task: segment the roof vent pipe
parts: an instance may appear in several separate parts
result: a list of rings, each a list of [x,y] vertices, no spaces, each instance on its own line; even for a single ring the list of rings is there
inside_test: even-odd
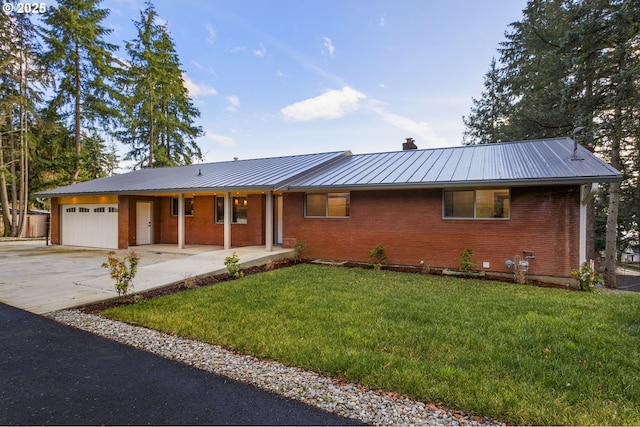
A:
[[[415,150],[418,148],[413,138],[406,138],[406,142],[403,143],[403,150]]]

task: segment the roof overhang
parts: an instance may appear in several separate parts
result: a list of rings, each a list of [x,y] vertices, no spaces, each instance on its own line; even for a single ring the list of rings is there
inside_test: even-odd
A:
[[[623,179],[621,175],[616,177],[585,177],[561,179],[556,178],[550,179],[503,180],[456,181],[427,183],[429,182],[409,183],[379,184],[371,185],[366,184],[360,185],[325,185],[303,186],[291,186],[282,190],[291,192],[312,191],[360,191],[383,190],[401,190],[424,189],[465,188],[496,187],[514,187],[537,186],[582,185],[592,183],[619,182]]]

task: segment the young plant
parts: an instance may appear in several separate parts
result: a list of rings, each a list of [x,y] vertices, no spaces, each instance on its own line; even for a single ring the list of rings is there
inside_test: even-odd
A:
[[[126,296],[133,288],[132,281],[136,274],[139,257],[132,249],[128,255],[121,260],[117,258],[115,251],[108,252],[108,261],[103,263],[102,267],[110,270],[110,277],[116,281],[115,286],[117,292],[119,296]]]
[[[224,263],[228,270],[230,276],[236,278],[241,277],[244,275],[241,269],[239,262],[239,258],[235,252],[230,256],[226,257]]]
[[[387,257],[384,253],[384,249],[381,243],[377,247],[372,250],[368,251],[369,257],[369,265],[373,265],[376,270],[381,270],[382,265],[386,264]]]
[[[301,257],[302,253],[305,249],[305,245],[304,242],[296,242],[294,249],[294,258],[293,258],[296,263],[300,262],[302,258]]]
[[[579,280],[581,290],[591,292],[598,292],[598,286],[602,286],[604,282],[603,276],[594,269],[589,262],[584,262],[581,266],[579,270],[572,270],[571,275]]]
[[[463,250],[460,254],[460,270],[463,272],[469,272],[478,264],[472,259],[473,255],[473,251],[468,248]]]

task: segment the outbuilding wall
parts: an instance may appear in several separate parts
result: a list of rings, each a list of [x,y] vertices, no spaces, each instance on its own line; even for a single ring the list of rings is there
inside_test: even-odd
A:
[[[571,270],[577,268],[579,263],[579,186],[546,186],[542,187],[511,187],[511,219],[482,220],[442,219],[442,189],[367,191],[350,191],[350,218],[304,218],[304,193],[284,193],[284,246],[292,247],[297,242],[304,243],[303,257],[336,260],[369,261],[368,251],[382,244],[388,264],[420,265],[420,261],[433,268],[459,268],[460,252],[466,248],[472,249],[478,270],[512,273],[505,265],[505,260],[514,259],[515,255],[523,256],[523,250],[535,251],[536,258],[531,260],[529,274],[569,278]],[[483,262],[489,262],[489,268],[483,268]]]

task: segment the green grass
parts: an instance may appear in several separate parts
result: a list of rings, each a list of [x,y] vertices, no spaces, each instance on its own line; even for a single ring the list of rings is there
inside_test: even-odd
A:
[[[300,265],[106,311],[105,316],[147,326],[243,352],[354,381],[376,389],[388,390],[518,424],[640,425],[640,294],[595,294],[531,287],[491,281],[479,281],[424,275],[305,265]]]

